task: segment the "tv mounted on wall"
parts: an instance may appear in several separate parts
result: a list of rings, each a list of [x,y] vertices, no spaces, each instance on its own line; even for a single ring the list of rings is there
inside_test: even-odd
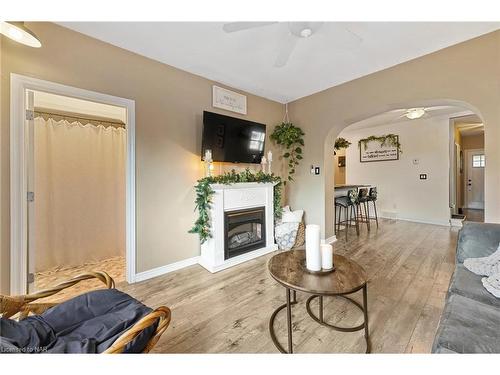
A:
[[[264,154],[266,130],[266,125],[206,111],[203,114],[202,159],[207,149],[212,151],[212,160],[218,162],[251,163],[259,164]]]

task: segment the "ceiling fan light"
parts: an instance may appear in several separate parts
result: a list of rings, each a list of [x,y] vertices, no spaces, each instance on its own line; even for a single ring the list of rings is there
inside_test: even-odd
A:
[[[13,40],[22,44],[32,47],[37,48],[41,48],[41,43],[37,36],[30,30],[24,26],[24,22],[7,22],[3,21],[0,25],[0,33]]]
[[[311,28],[307,27],[305,28],[303,28],[300,32],[300,36],[303,38],[307,38],[311,36],[313,32]]]
[[[411,108],[413,109],[408,109],[405,114],[406,117],[411,120],[418,119],[425,115],[426,112],[424,108]]]

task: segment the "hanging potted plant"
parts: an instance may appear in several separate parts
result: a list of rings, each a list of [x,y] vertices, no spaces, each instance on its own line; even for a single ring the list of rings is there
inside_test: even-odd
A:
[[[288,162],[287,177],[288,181],[294,181],[293,176],[299,163],[302,158],[304,142],[303,137],[305,135],[301,128],[288,121],[285,121],[276,126],[270,137],[274,142],[282,148],[283,152],[282,157]]]
[[[336,155],[336,151],[340,151],[339,150],[348,148],[351,144],[351,142],[350,142],[344,138],[340,137],[335,140],[334,149],[334,155]]]

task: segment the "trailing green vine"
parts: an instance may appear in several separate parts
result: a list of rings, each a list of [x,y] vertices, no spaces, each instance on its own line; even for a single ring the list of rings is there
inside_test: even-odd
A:
[[[305,135],[301,128],[295,126],[290,122],[283,122],[275,127],[273,132],[270,137],[275,143],[283,148],[283,158],[288,160],[288,173],[287,180],[291,182],[296,171],[296,167],[299,165],[299,161],[303,159],[302,153],[303,153],[302,147],[304,146],[303,136]],[[283,184],[287,184],[285,180]]]
[[[375,141],[380,143],[381,147],[388,146],[396,147],[399,151],[402,154],[402,150],[398,135],[394,134],[386,134],[388,135],[376,136],[370,136],[366,138],[362,139],[360,139],[358,143],[358,147],[362,148],[361,147],[363,144],[365,150],[366,150],[368,146],[367,146],[369,142]]]
[[[351,144],[351,142],[350,142],[344,138],[340,137],[335,140],[334,149],[337,150],[344,149],[348,148]]]
[[[282,191],[282,183],[281,178],[272,174],[268,174],[261,171],[255,173],[247,169],[237,174],[234,170],[217,176],[211,176],[200,179],[195,187],[196,194],[195,207],[199,214],[198,218],[189,232],[198,234],[202,243],[212,237],[211,232],[210,214],[209,214],[212,202],[212,198],[215,191],[212,189],[211,184],[224,184],[229,185],[235,183],[251,182],[268,183],[275,183],[274,188],[274,212],[275,218],[281,217],[282,211],[281,207]]]

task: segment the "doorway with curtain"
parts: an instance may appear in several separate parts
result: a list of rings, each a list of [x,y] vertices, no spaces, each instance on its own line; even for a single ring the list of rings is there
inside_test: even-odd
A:
[[[125,259],[126,239],[126,109],[122,108],[38,91],[34,91],[34,120],[31,173],[33,177],[33,187],[36,197],[30,217],[33,217],[35,225],[28,227],[29,237],[33,243],[28,252],[29,274],[28,281],[30,290],[40,290],[86,271],[106,271],[118,282],[125,280],[126,263]]]

